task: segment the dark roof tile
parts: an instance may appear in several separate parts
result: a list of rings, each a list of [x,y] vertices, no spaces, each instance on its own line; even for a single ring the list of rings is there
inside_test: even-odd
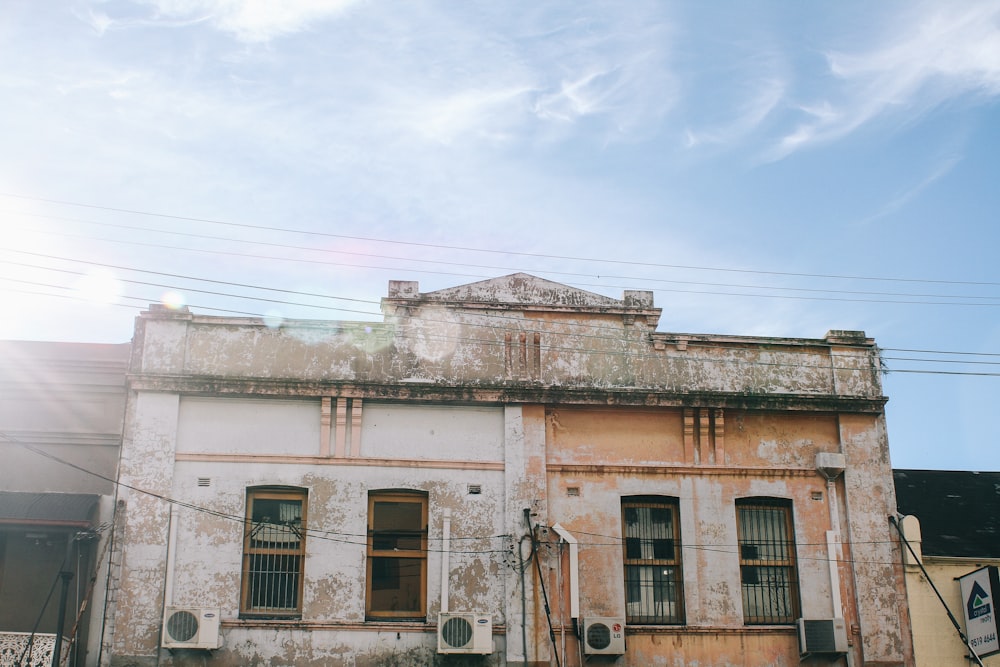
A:
[[[900,470],[893,470],[898,510],[902,514],[915,516],[920,520],[923,553],[934,556],[982,558],[1000,558],[1000,540],[996,537],[1000,529],[1000,472],[937,471],[931,470]]]

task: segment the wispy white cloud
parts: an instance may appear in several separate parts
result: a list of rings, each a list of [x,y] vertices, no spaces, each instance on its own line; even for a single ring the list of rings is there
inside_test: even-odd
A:
[[[530,87],[499,87],[492,89],[470,88],[424,100],[420,105],[411,105],[403,120],[412,123],[411,129],[415,134],[437,143],[448,145],[460,139],[503,141],[510,137],[517,121],[518,109],[524,107],[524,99],[530,92]]]
[[[787,83],[782,79],[773,77],[761,81],[754,87],[750,96],[737,105],[731,119],[724,123],[699,129],[688,129],[685,133],[685,144],[688,149],[703,145],[728,145],[745,138],[760,126],[783,100],[786,93]]]
[[[794,129],[783,136],[770,154],[770,159],[780,159],[804,147],[836,140],[883,116],[894,115],[910,121],[956,97],[969,94],[993,97],[1000,95],[1000,0],[974,3],[923,3],[912,7],[909,15],[894,18],[891,30],[882,44],[863,53],[831,52],[827,54],[828,71],[840,84],[834,96],[798,107],[803,119]]]
[[[578,72],[574,80],[563,80],[556,90],[542,91],[533,107],[535,112],[541,119],[561,121],[572,121],[579,117],[602,112],[607,99],[613,92],[614,86],[601,86],[601,80],[614,74],[611,72],[597,70]]]
[[[89,8],[85,14],[76,14],[78,18],[92,29],[97,35],[102,36],[111,31],[141,27],[180,28],[210,20],[208,16],[198,15],[190,18],[166,20],[161,16],[155,17],[137,17],[133,16],[121,17],[113,17],[105,12],[97,11],[93,8]]]
[[[860,222],[864,224],[892,214],[902,209],[930,186],[948,174],[962,160],[957,156],[949,156],[936,165],[926,176],[917,183],[894,196],[875,213]]]
[[[218,29],[230,33],[240,40],[247,42],[264,42],[310,28],[315,22],[338,15],[358,0],[148,0],[163,16],[202,19],[210,21]]]
[[[359,113],[343,120],[358,125],[360,131],[391,135],[396,148],[400,139],[451,146],[565,141],[587,137],[603,144],[611,137],[628,139],[646,132],[674,103],[676,89],[668,63],[670,49],[665,22],[654,5],[624,14],[612,8],[581,4],[578,17],[540,15],[485,17],[439,8],[391,18],[378,16],[379,42],[348,56],[358,74],[339,72],[333,76],[349,80]]]

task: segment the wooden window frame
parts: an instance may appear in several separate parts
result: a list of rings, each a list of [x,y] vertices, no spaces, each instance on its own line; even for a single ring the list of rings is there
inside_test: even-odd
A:
[[[367,548],[366,569],[366,598],[365,602],[366,620],[393,620],[422,621],[426,620],[427,593],[427,557],[428,497],[425,492],[401,490],[370,491],[368,502]],[[378,559],[399,559],[414,560],[419,563],[419,586],[417,610],[394,610],[374,609],[373,590],[375,583],[374,573]],[[415,530],[406,532],[408,536],[419,535],[419,549],[376,549],[375,539],[378,535],[374,529],[375,507],[378,502],[411,503],[420,505],[421,525]]]
[[[793,624],[800,615],[801,606],[793,515],[792,500],[769,497],[748,497],[736,500],[736,520],[741,587],[741,597],[744,614],[744,623],[748,625],[782,625]],[[776,540],[760,536],[750,539],[744,536],[744,511],[781,511],[784,516],[784,539]],[[771,601],[764,601],[758,614],[751,614],[748,587],[755,587],[759,593],[770,591]],[[769,587],[767,582],[761,583],[759,578],[762,570],[769,571],[773,574],[781,573],[780,581]],[[785,557],[776,557],[772,554],[761,555],[760,551],[774,551],[760,546],[780,545]]]
[[[302,617],[306,550],[308,493],[307,489],[292,487],[254,487],[247,489],[246,508],[243,535],[243,550],[240,607],[240,618],[264,618],[297,619]],[[255,556],[288,557],[297,561],[297,568],[286,570],[296,578],[294,605],[263,607],[254,606],[252,602],[254,593],[252,581],[257,580],[253,564]],[[301,506],[301,516],[296,526],[278,524],[253,522],[254,504],[261,500],[292,500],[299,501]],[[293,529],[299,538],[296,548],[287,548],[254,546],[252,538],[256,530],[267,525],[277,525],[284,529]]]
[[[625,590],[626,623],[632,625],[677,625],[685,623],[685,614],[680,524],[680,508],[678,499],[670,496],[626,496],[621,498],[622,524],[623,571]],[[627,514],[630,509],[656,509],[669,511],[672,530],[671,544],[662,546],[670,553],[655,554],[658,540],[651,537],[629,536]],[[631,589],[636,585],[640,592],[638,604],[641,608],[650,606],[642,599],[645,594],[653,596],[653,611],[661,610],[657,613],[629,613]],[[635,540],[639,540],[638,547],[640,551],[653,550],[653,555],[646,557],[641,553],[638,558],[634,552],[636,545]],[[659,600],[655,599],[658,594],[664,597]],[[655,577],[658,570],[661,578]],[[630,545],[633,551],[630,555]]]

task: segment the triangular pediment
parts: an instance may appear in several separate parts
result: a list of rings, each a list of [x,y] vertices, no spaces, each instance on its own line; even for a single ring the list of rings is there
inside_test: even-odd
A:
[[[606,308],[622,307],[622,301],[572,287],[525,273],[520,272],[508,275],[427,293],[420,295],[426,300],[476,303],[589,307]]]

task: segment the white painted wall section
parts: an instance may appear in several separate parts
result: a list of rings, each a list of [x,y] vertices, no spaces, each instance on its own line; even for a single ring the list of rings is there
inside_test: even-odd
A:
[[[320,445],[320,400],[237,399],[201,397],[181,397],[177,441],[177,453],[240,454],[257,454],[313,456],[318,454]]]
[[[504,428],[504,413],[502,407],[483,407],[382,404],[365,401],[363,410],[361,436],[361,456],[371,458],[394,458],[496,462],[503,460]]]

